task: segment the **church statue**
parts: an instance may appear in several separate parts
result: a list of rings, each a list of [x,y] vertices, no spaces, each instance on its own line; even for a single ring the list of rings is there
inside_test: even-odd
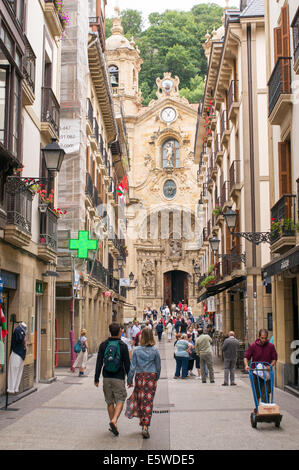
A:
[[[167,166],[173,168],[173,146],[170,142],[167,146],[166,150]]]

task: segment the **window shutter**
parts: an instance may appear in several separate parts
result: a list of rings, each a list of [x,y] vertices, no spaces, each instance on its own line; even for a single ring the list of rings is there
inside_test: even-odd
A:
[[[285,194],[291,194],[291,159],[289,142],[279,142],[278,145],[279,172],[279,182],[280,198]]]
[[[289,57],[290,55],[290,36],[289,15],[289,6],[287,5],[281,8],[281,23],[282,43],[282,53],[284,57]]]
[[[283,56],[283,50],[282,35],[282,31],[281,27],[277,27],[275,28],[274,29],[274,57],[275,63],[277,62],[278,58]]]

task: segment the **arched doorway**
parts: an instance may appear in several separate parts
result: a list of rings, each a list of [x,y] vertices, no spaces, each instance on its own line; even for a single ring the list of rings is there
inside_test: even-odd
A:
[[[179,302],[184,300],[184,303],[188,304],[188,273],[183,271],[175,270],[173,271],[169,271],[164,274],[164,303],[168,305],[170,309],[172,303],[178,304]]]

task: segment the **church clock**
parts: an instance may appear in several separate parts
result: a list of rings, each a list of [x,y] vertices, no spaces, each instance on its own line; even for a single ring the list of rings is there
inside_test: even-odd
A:
[[[161,113],[161,120],[168,124],[172,122],[177,118],[177,114],[176,110],[172,107],[167,107],[163,109]]]

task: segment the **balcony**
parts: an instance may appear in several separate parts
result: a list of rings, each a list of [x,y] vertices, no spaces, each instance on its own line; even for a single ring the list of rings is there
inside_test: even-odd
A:
[[[294,59],[294,70],[296,74],[299,74],[299,6],[296,13],[291,25],[293,30],[293,39]]]
[[[35,79],[36,61],[36,57],[26,36],[24,36],[25,40],[25,54],[23,62],[23,72],[25,80],[22,81],[22,97],[23,105],[25,106],[29,105],[33,105],[35,98]]]
[[[220,196],[220,206],[222,207],[223,211],[226,207],[231,205],[230,202],[230,181],[225,181],[222,186]]]
[[[29,189],[25,189],[14,193],[11,192],[7,193],[7,223],[4,236],[5,240],[19,247],[24,247],[29,245],[31,240],[31,229],[32,207],[32,193]]]
[[[238,86],[239,88],[239,82],[235,80],[232,80],[229,88],[228,95],[228,119],[234,121],[236,118],[238,114],[240,104],[239,101],[239,91]]]
[[[41,132],[46,141],[51,140],[51,138],[59,139],[60,115],[60,106],[53,91],[50,87],[42,87],[42,104],[41,127]]]
[[[234,160],[231,165],[230,168],[230,197],[234,199],[236,199],[239,195],[242,187],[241,180],[241,161],[239,160]]]
[[[91,176],[88,172],[86,175],[86,184],[85,193],[87,197],[89,203],[89,207],[93,205],[94,189],[93,181]]]
[[[277,61],[268,83],[269,105],[269,120],[272,125],[281,125],[284,119],[290,110],[292,105],[291,76],[291,57],[280,57]]]
[[[93,135],[94,124],[93,109],[91,102],[89,98],[87,98],[87,114],[86,127],[87,135]]]
[[[48,207],[46,212],[40,214],[40,233],[38,249],[38,257],[42,259],[47,262],[56,262],[57,256],[57,222],[58,216]]]
[[[56,0],[47,0],[44,5],[44,12],[47,23],[48,26],[53,36],[61,36],[63,32],[63,25],[58,15],[57,10]]]
[[[227,110],[223,110],[222,115],[221,113],[220,130],[220,140],[222,147],[223,145],[226,146],[227,144],[229,139],[230,133],[228,122],[228,115]]]
[[[97,151],[99,146],[99,127],[96,118],[93,118],[93,132],[90,139],[91,146],[94,151]]]
[[[102,284],[107,288],[109,283],[108,281],[109,277],[109,273],[107,269],[103,267],[103,265],[98,261],[96,260],[93,264],[93,261],[89,260],[88,260],[87,265],[87,269],[93,278]]]
[[[223,148],[221,142],[221,137],[219,133],[218,132],[215,136],[214,143],[215,161],[217,165],[221,166],[223,155]]]
[[[295,211],[296,195],[283,195],[271,209],[271,215],[272,219],[271,230],[272,234],[271,249],[272,253],[277,253],[282,254],[284,253],[296,245],[296,213]]]

